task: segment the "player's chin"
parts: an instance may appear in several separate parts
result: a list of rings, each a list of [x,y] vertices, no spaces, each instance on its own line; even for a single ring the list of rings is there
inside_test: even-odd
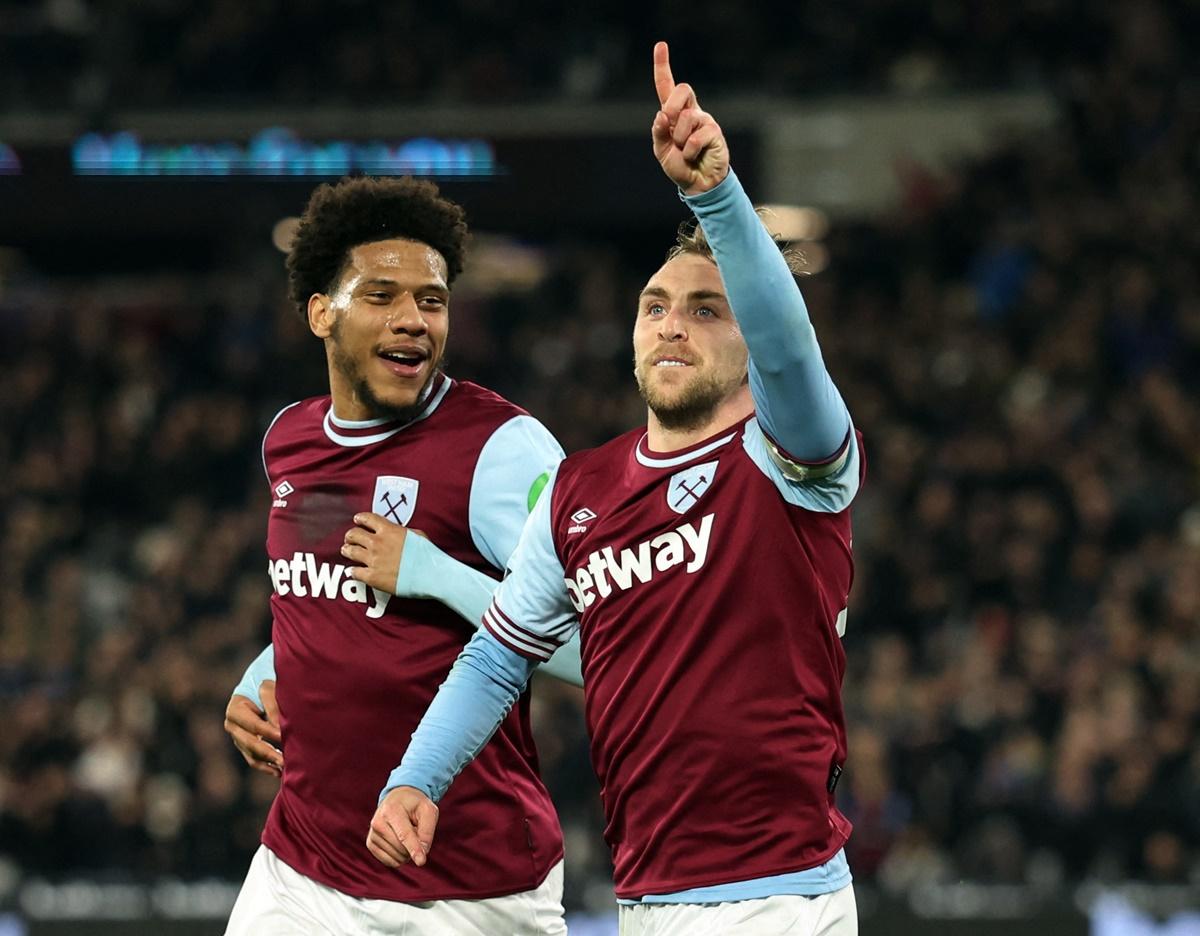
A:
[[[368,392],[374,399],[376,406],[398,414],[409,410],[416,405],[428,380],[398,378],[388,374],[386,378],[371,380],[368,384]]]
[[[686,398],[689,394],[696,376],[689,369],[681,368],[658,368],[652,371],[649,384],[655,395],[660,397],[666,402],[672,402]]]

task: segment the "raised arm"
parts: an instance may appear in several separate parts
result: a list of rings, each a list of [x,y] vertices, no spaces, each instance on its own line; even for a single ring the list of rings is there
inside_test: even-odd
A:
[[[697,216],[720,270],[728,299],[750,352],[749,378],[759,424],[777,449],[777,455],[801,468],[799,473],[819,477],[824,469],[840,467],[851,440],[849,414],[824,365],[806,306],[784,257],[754,209],[730,165],[729,150],[719,124],[701,108],[690,85],[674,83],[666,44],[659,42],[654,49],[654,76],[660,107],[652,125],[654,153],[667,176],[679,187],[682,197]]]

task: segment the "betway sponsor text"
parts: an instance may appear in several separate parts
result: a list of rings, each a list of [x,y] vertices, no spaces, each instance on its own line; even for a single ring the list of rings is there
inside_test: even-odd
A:
[[[701,518],[697,528],[690,521],[632,547],[622,548],[618,554],[611,545],[592,552],[584,563],[575,570],[574,576],[565,577],[564,582],[573,606],[581,613],[598,599],[608,597],[615,589],[623,591],[650,580],[657,574],[684,563],[686,573],[694,573],[705,564],[715,514],[710,513]]]

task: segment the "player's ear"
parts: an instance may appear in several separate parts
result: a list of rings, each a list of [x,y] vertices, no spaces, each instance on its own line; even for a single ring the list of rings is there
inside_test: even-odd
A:
[[[323,294],[313,294],[309,299],[307,311],[310,330],[318,337],[323,339],[327,338],[332,334],[335,317],[335,313],[331,305],[329,296]]]

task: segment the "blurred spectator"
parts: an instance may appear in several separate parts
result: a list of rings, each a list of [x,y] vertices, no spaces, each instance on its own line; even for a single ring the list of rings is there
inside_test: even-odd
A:
[[[724,4],[692,5],[723,28],[720,50],[706,48],[707,25],[683,44],[690,66],[771,90],[810,90],[813,78],[871,86],[1052,80],[1063,96],[1065,123],[1058,133],[1016,142],[942,180],[917,213],[834,232],[831,269],[803,284],[831,369],[867,439],[870,478],[856,508],[857,576],[846,637],[851,755],[839,794],[857,829],[848,849],[856,875],[894,891],[931,878],[1042,882],[1096,876],[1193,883],[1200,875],[1200,242],[1197,226],[1200,123],[1182,45],[1200,31],[1193,5],[1049,2],[1005,5],[851,3],[811,16],[762,4],[727,21]],[[0,851],[26,872],[243,876],[274,787],[246,769],[219,729],[226,698],[246,662],[269,637],[259,435],[287,400],[320,391],[322,362],[286,302],[278,257],[217,274],[15,284],[0,298],[0,398],[0,724]],[[416,15],[403,5],[384,10],[365,43],[355,3],[331,18],[322,4],[138,3],[118,29],[82,1],[53,0],[0,18],[0,74],[12,66],[5,49],[45,42],[62,51],[57,82],[0,83],[9,102],[55,104],[98,82],[118,101],[213,99],[262,86],[264,68],[299,101],[328,93],[388,98],[622,94],[661,22],[649,15],[642,38],[618,32],[604,10],[542,3],[538,29],[517,39],[504,6],[480,1]],[[550,271],[537,287],[489,297],[456,290],[452,374],[477,378],[535,411],[573,451],[639,423],[642,404],[626,388],[633,299],[646,274],[617,249],[582,242],[549,250]],[[607,864],[577,693],[540,685],[536,709],[542,762],[567,832],[569,908],[608,907]],[[344,84],[269,65],[320,31]],[[732,33],[763,45],[768,78],[738,57]],[[490,27],[460,36],[451,19],[465,9]],[[98,54],[115,29],[125,54]],[[454,48],[455,68],[430,67]],[[676,3],[654,7],[665,22]]]
[[[438,5],[397,3],[374,7],[358,0],[332,4],[303,0],[162,0],[101,4],[84,0],[35,0],[0,11],[0,103],[9,109],[74,109],[99,116],[108,108],[179,106],[445,102],[482,103],[551,98],[586,99],[641,98],[645,88],[645,59],[657,38],[676,42],[679,61],[700,86],[720,85],[734,92],[790,94],[888,90],[908,93],[1048,84],[1073,69],[1096,69],[1113,43],[1140,86],[1124,100],[1127,142],[1141,146],[1162,131],[1167,101],[1152,80],[1198,34],[1200,15],[1188,0],[1085,2],[1081,0],[1017,0],[1003,5],[942,2],[915,6],[877,0],[849,0],[840,4],[768,2],[737,6],[715,0],[660,0],[651,4],[528,2],[517,16],[511,5],[490,0],[466,0]],[[301,52],[319,46],[319,68]]]

